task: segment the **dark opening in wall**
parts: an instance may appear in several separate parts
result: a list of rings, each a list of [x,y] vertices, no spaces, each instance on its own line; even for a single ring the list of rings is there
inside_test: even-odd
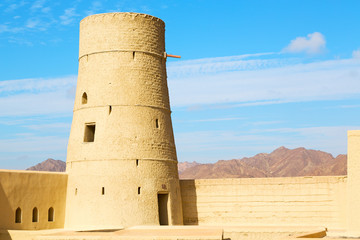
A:
[[[95,134],[95,125],[97,124],[93,123],[86,123],[85,125],[84,142],[94,142]]]
[[[112,110],[112,106],[110,104],[109,109],[109,116],[111,114]]]
[[[138,187],[138,195],[140,195],[140,193],[141,187]]]
[[[139,160],[137,158],[136,160],[136,166],[140,165],[139,164]]]
[[[106,194],[105,193],[105,189],[106,188],[102,187],[102,195]]]
[[[88,100],[86,92],[84,92],[82,96],[82,104],[87,104],[87,100]]]
[[[33,209],[32,216],[32,222],[38,222],[38,210],[35,206]]]
[[[160,225],[169,225],[168,208],[168,194],[160,194],[159,192],[158,197],[158,203],[159,217],[159,221]]]
[[[135,59],[135,50],[133,53],[133,59]]]
[[[22,213],[21,214],[21,209],[19,206],[16,210],[15,215],[15,223],[21,223]]]
[[[156,119],[155,124],[156,124],[156,128],[159,128],[159,121],[160,120]]]
[[[50,207],[48,211],[48,220],[49,222],[53,222],[54,220],[54,211],[53,207]]]

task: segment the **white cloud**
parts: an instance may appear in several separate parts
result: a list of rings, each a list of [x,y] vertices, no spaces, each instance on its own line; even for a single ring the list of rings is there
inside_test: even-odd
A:
[[[93,1],[91,4],[90,9],[84,12],[86,12],[86,15],[92,15],[98,13],[99,11],[102,7],[102,3],[99,1]]]
[[[215,58],[211,59],[191,61],[186,61],[169,64],[168,70],[169,78],[169,88],[172,106],[192,106],[214,104],[226,104],[257,105],[272,104],[286,102],[321,100],[344,99],[360,95],[360,62],[353,59],[340,59],[309,63],[299,63],[295,60],[279,59],[252,59],[248,60],[229,57],[228,59],[221,58],[219,61]]]
[[[39,0],[35,1],[31,7],[32,10],[42,9],[44,5],[45,1],[46,0]]]
[[[240,118],[236,117],[238,118],[221,118],[207,119],[191,120],[187,121],[190,122],[214,122],[227,121],[231,121],[242,120],[245,118]]]
[[[78,14],[76,14],[76,9],[74,8],[67,8],[69,9],[65,9],[64,14],[61,16],[60,17],[61,22],[59,22],[63,25],[68,25],[70,24],[74,21],[76,16],[78,16]]]
[[[356,59],[360,59],[360,50],[354,50],[352,53],[352,57]]]
[[[39,24],[39,20],[37,19],[28,19],[26,25],[27,28],[36,28]]]
[[[48,13],[52,10],[51,9],[50,7],[44,7],[44,9],[43,7],[41,11],[44,13]]]
[[[306,147],[304,148],[319,150],[331,153],[335,156],[339,154],[346,154],[347,150],[347,130],[360,129],[360,126],[337,126],[321,127],[296,128],[264,129],[251,129],[245,132],[233,131],[199,131],[193,132],[175,133],[175,137],[179,161],[196,161],[205,163],[208,162],[215,162],[221,159],[226,160],[245,157],[249,157],[262,152],[270,152],[281,146],[285,146],[289,148]]]
[[[7,12],[11,12],[16,10],[22,7],[28,3],[25,1],[21,1],[18,3],[14,3],[9,5],[4,11]]]
[[[304,52],[308,54],[317,54],[322,52],[325,48],[326,42],[325,38],[322,34],[318,32],[313,32],[315,33],[308,34],[307,37],[297,37],[296,39],[292,40],[291,41],[289,45],[283,49],[284,52],[293,53],[297,53]]]
[[[8,25],[4,24],[0,24],[0,33],[6,32],[15,33],[19,32],[23,30],[23,28],[17,27],[9,27]]]
[[[69,98],[69,89],[72,89],[76,83],[76,79],[75,75],[70,77],[52,79],[34,79],[14,80],[4,81],[0,82],[0,109],[2,109],[0,116],[30,116],[35,115],[58,114],[66,114],[71,116],[74,98]]]

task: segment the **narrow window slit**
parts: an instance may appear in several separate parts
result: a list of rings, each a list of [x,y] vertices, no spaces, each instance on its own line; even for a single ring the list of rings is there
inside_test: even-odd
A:
[[[106,188],[102,187],[102,195],[106,194],[105,193],[105,189]]]
[[[87,104],[87,99],[88,101],[87,96],[86,92],[85,91],[82,96],[82,104]]]
[[[138,166],[139,162],[138,158],[137,160],[136,158],[136,166]]]
[[[53,207],[50,207],[48,211],[48,222],[53,222],[54,220],[54,211]]]
[[[109,109],[109,116],[111,114],[112,110],[112,106],[110,104]]]
[[[138,187],[138,195],[140,195],[140,193],[141,187]]]
[[[33,209],[32,216],[32,222],[38,222],[38,210],[35,206]]]
[[[21,209],[19,206],[16,210],[15,215],[15,223],[21,223],[22,213],[21,214]]]
[[[135,51],[133,51],[133,61],[135,58]]]
[[[156,128],[159,128],[159,121],[160,120],[156,119],[155,124],[156,124]]]

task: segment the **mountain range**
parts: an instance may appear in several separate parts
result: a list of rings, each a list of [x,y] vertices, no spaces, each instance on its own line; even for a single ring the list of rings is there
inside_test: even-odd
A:
[[[252,157],[246,158],[227,160],[220,160],[215,163],[202,164],[195,162],[178,162],[179,179],[229,178],[247,178],[270,177],[284,177],[307,176],[320,176],[343,175],[347,174],[347,155],[339,155],[335,157],[328,153],[321,151],[302,148],[290,149],[284,147],[280,147],[270,153],[261,153]],[[62,161],[49,158],[45,161],[27,169],[27,170],[44,171],[65,171],[67,165]]]

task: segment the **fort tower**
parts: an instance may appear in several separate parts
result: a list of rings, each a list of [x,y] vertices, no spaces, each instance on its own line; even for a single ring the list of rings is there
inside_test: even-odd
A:
[[[71,131],[68,146],[67,164],[68,180],[65,227],[70,228],[114,228],[138,225],[173,225],[182,224],[182,214],[176,154],[172,125],[166,74],[165,25],[163,21],[150,15],[133,13],[109,13],[89,16],[82,20],[80,26],[79,63],[78,78]]]

